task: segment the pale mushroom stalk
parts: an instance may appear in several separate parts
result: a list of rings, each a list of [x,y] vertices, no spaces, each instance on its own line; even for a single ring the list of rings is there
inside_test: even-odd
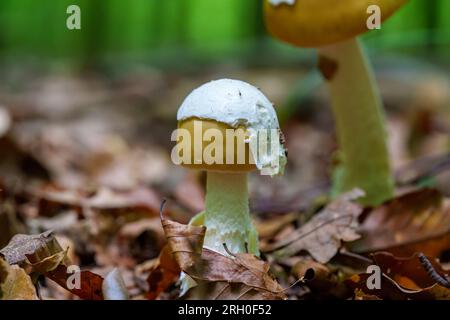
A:
[[[390,168],[387,144],[387,135],[381,101],[371,67],[357,37],[368,31],[369,8],[378,7],[380,22],[385,21],[409,0],[348,0],[344,1],[328,0],[265,0],[264,9],[266,26],[272,35],[281,40],[298,47],[317,48],[319,52],[319,66],[330,90],[333,111],[336,122],[340,164],[334,172],[332,191],[335,195],[357,187],[363,189],[367,195],[359,201],[367,205],[377,205],[393,196],[394,184]]]
[[[394,191],[394,185],[389,160],[385,122],[385,117],[379,92],[374,77],[372,68],[358,39],[354,38],[319,48],[319,65],[330,91],[332,106],[337,128],[337,137],[340,148],[339,153],[340,163],[334,174],[333,181],[333,194],[339,194],[357,186],[365,191],[367,195],[362,202],[366,204],[377,204],[391,197]]]
[[[204,219],[204,224],[209,227],[204,241],[204,245],[221,253],[226,254],[223,244],[225,243],[229,251],[235,253],[240,252],[244,252],[248,249],[249,253],[259,255],[257,234],[251,222],[249,210],[248,192],[247,173],[232,173],[208,172],[207,177],[206,200],[206,207]]]

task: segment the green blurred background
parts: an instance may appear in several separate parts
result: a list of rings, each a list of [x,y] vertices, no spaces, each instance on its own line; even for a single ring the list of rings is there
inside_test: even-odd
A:
[[[165,68],[187,68],[204,64],[212,64],[218,61],[249,62],[256,64],[289,64],[312,56],[312,50],[299,50],[279,43],[268,36],[262,23],[262,0],[49,0],[0,0],[0,59],[4,63],[38,60],[40,64],[57,63],[72,68],[124,66],[131,63],[147,63]],[[447,61],[450,53],[450,0],[412,0],[401,11],[383,25],[382,30],[371,31],[364,38],[369,49],[428,56],[427,60]],[[82,30],[70,30],[66,29],[67,7],[71,4],[80,5]]]

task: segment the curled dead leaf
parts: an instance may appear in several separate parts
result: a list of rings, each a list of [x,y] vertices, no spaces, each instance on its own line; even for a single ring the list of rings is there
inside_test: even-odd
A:
[[[10,266],[7,262],[0,258],[0,298],[4,300],[38,300],[35,288],[29,275],[21,268],[16,265]]]
[[[23,264],[31,266],[33,272],[42,274],[54,281],[67,290],[83,299],[98,300],[103,299],[102,290],[103,278],[100,276],[88,271],[73,272],[69,269],[71,262],[67,256],[67,252],[69,248],[63,249],[51,231],[47,231],[37,235],[16,235],[5,248],[3,248],[0,252],[9,264]],[[79,286],[72,286],[68,283],[79,281]]]
[[[162,218],[162,224],[168,240],[168,244],[176,262],[182,271],[195,280],[197,286],[190,289],[184,298],[191,299],[284,299],[285,297],[283,290],[276,281],[269,274],[269,264],[250,254],[237,254],[229,257],[202,247],[206,228],[202,226],[185,225]]]
[[[182,270],[187,269],[194,265],[199,257],[202,253],[203,242],[206,230],[206,227],[181,224],[167,219],[162,219],[161,222],[170,248],[174,258]]]
[[[89,300],[103,300],[103,295],[102,291],[103,279],[101,276],[89,271],[81,271],[79,272],[75,271],[73,272],[63,265],[59,265],[56,269],[46,273],[45,276],[57,283],[62,287],[74,294],[82,299]],[[70,285],[78,278],[79,280],[79,287]]]
[[[7,246],[0,250],[0,253],[10,265],[17,264],[23,264],[23,263],[31,265],[38,271],[45,272],[53,269],[66,258],[63,250],[54,236],[53,236],[52,231],[47,231],[37,235],[29,235],[19,234],[14,236],[10,241]]]
[[[442,252],[450,248],[450,200],[444,199],[438,191],[433,189],[424,189],[408,193],[390,201],[374,209],[367,214],[361,225],[360,231],[362,235],[360,239],[347,245],[352,252],[365,253],[379,251],[388,251],[397,256],[409,257],[417,252],[422,252],[429,257],[439,257]]]
[[[192,299],[203,299],[226,300],[231,299],[240,300],[251,299],[274,300],[281,300],[285,299],[284,290],[269,273],[270,267],[268,263],[259,259],[255,256],[250,254],[237,254],[232,257],[225,256],[217,252],[204,248],[201,257],[196,259],[195,264],[187,269],[183,269],[184,272],[196,281],[198,285],[190,290],[185,298]]]
[[[153,190],[146,188],[139,188],[128,191],[120,192],[105,188],[98,191],[94,196],[83,201],[83,205],[96,210],[100,210],[104,212],[118,213],[125,212],[140,212],[149,216],[156,216],[158,212],[160,200]]]
[[[180,267],[174,259],[171,252],[170,248],[166,245],[162,250],[157,260],[151,270],[147,279],[147,282],[149,286],[147,297],[150,300],[154,300],[163,292],[173,284],[175,283],[179,276],[181,271]]]
[[[361,236],[357,233],[358,223],[358,217],[362,212],[363,209],[358,203],[352,202],[365,194],[361,190],[355,189],[331,202],[327,207],[317,214],[307,223],[294,232],[290,233],[287,237],[273,244],[266,247],[264,251],[269,252],[276,251],[276,256],[291,256],[303,250],[307,250],[316,261],[323,263],[328,262],[338,251],[341,246],[342,241],[346,242],[353,241]]]
[[[302,278],[310,284],[311,282],[320,283],[327,283],[331,282],[330,279],[331,270],[325,265],[317,262],[309,257],[299,258],[299,261],[295,263],[291,270],[291,274],[298,278],[298,279]]]
[[[417,253],[411,257],[405,258],[398,257],[386,252],[379,252],[372,255],[375,262],[387,276],[393,279],[405,289],[414,290],[419,290],[433,286],[436,282],[430,275],[424,265],[421,261],[420,257]],[[443,277],[446,277],[448,271],[444,270],[436,260],[432,259],[427,259],[429,262],[433,270]]]
[[[386,252],[380,252],[373,255],[374,261],[380,268],[382,272],[381,284],[379,289],[369,289],[367,282],[372,274],[364,273],[350,277],[346,282],[348,286],[354,289],[356,295],[360,291],[367,295],[374,296],[383,299],[404,300],[408,299],[421,300],[450,300],[450,289],[438,284],[429,273],[417,254],[408,258],[400,258]],[[447,272],[435,260],[429,260],[432,269],[443,277],[446,277]]]

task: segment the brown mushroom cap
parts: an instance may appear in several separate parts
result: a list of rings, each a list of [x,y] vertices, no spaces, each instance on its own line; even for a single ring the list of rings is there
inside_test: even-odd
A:
[[[295,0],[295,3],[291,5],[286,3],[274,4],[273,0],[264,0],[265,23],[270,33],[275,37],[285,42],[301,47],[318,47],[346,40],[368,31],[367,25],[367,21],[370,15],[367,12],[368,7],[372,5],[376,5],[380,7],[382,21],[386,20],[397,10],[409,0]]]

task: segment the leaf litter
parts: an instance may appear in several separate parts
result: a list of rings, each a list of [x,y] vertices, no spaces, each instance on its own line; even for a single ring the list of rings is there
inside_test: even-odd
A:
[[[388,114],[393,163],[397,179],[397,197],[375,208],[363,208],[357,201],[362,192],[356,190],[336,199],[328,199],[330,164],[335,147],[330,113],[319,91],[308,101],[317,108],[301,105],[302,111],[287,120],[284,129],[291,159],[286,177],[267,182],[264,177],[250,177],[251,206],[259,232],[262,255],[258,257],[243,253],[231,253],[225,256],[202,247],[205,228],[187,225],[192,216],[204,208],[204,175],[188,173],[170,163],[170,133],[176,126],[173,108],[193,84],[192,78],[174,74],[166,79],[156,72],[151,74],[127,75],[109,84],[102,78],[80,79],[63,75],[42,77],[36,89],[30,90],[20,86],[13,92],[1,87],[0,144],[0,293],[3,299],[193,299],[201,297],[212,299],[347,299],[366,300],[389,299],[448,299],[447,283],[450,254],[448,155],[448,115],[426,98],[418,99],[414,110],[398,105],[398,101],[414,102],[410,96],[411,89],[393,90],[391,85],[381,88],[388,104],[397,105],[399,114]],[[383,273],[381,290],[367,290],[366,281],[371,276],[366,269],[371,264],[379,266]],[[255,83],[273,82],[280,72],[252,70],[247,77]],[[292,76],[278,79],[280,85],[269,86],[270,96],[283,97],[287,94],[275,88],[288,88]],[[180,296],[180,272],[190,276],[198,285]],[[72,265],[80,266],[81,289],[71,289],[67,284],[74,279],[68,269]],[[170,199],[162,225],[158,212],[162,198]],[[77,92],[61,99],[61,83]],[[170,108],[148,108],[148,104]],[[440,101],[441,108],[449,101]]]

